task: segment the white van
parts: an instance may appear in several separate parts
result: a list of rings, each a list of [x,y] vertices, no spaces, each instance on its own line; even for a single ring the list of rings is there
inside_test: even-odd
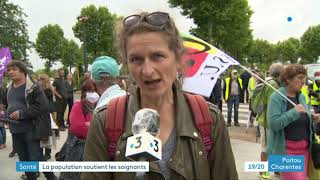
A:
[[[320,72],[320,63],[318,64],[307,64],[303,66],[307,69],[307,75],[309,80],[313,81],[314,79],[314,73],[316,72]]]

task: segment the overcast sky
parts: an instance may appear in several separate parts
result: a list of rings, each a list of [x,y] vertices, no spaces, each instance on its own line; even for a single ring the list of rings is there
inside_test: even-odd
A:
[[[23,8],[24,11],[28,16],[26,20],[30,37],[30,40],[34,42],[37,34],[40,28],[50,23],[60,25],[64,31],[65,38],[73,39],[78,42],[80,41],[73,36],[72,26],[76,23],[76,18],[80,13],[81,9],[91,4],[98,6],[106,6],[112,13],[116,13],[117,15],[126,16],[143,10],[148,12],[157,11],[164,11],[170,13],[171,17],[173,17],[180,31],[186,32],[194,25],[192,20],[182,16],[179,9],[170,8],[166,0],[9,0]],[[320,24],[320,13],[319,9],[320,5],[320,0],[248,0],[251,8],[254,12],[251,18],[251,28],[253,31],[254,38],[259,38],[267,40],[274,43],[291,37],[299,38],[308,27],[311,26]],[[30,60],[35,70],[44,67],[41,59],[36,55],[36,51],[30,54]],[[286,19],[289,17],[293,18],[291,22]]]

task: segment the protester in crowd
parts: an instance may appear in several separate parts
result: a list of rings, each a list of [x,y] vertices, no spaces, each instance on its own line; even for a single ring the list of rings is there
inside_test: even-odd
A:
[[[65,146],[67,146],[66,150],[65,155],[64,161],[83,161],[83,155],[85,143],[86,138],[91,119],[93,113],[97,102],[99,98],[99,96],[96,90],[96,86],[93,80],[89,79],[84,82],[81,88],[81,100],[75,102],[72,108],[70,116],[70,125],[68,137]],[[80,172],[62,172],[59,177],[59,179],[64,180],[80,180]]]
[[[309,86],[309,90],[311,97],[311,105],[313,106],[314,110],[314,112],[319,113],[320,113],[320,72],[315,72],[314,75],[314,80],[313,84]]]
[[[13,60],[7,65],[7,73],[12,81],[8,84],[7,99],[7,109],[8,115],[10,119],[18,121],[18,123],[14,123],[10,124],[10,130],[12,134],[13,138],[13,144],[14,148],[17,152],[19,157],[19,161],[43,161],[44,159],[43,155],[40,148],[40,138],[46,138],[49,133],[49,129],[46,129],[45,126],[41,126],[42,128],[42,132],[36,136],[36,127],[41,121],[45,122],[45,118],[48,114],[47,100],[42,90],[39,85],[32,81],[27,74],[27,68],[21,61]],[[26,172],[27,180],[36,180],[36,172]],[[47,179],[57,179],[52,172],[44,173]]]
[[[177,29],[174,23],[167,13],[159,12],[152,13],[142,13],[138,15],[133,15],[124,19],[123,24],[119,24],[118,35],[118,48],[122,58],[138,87],[135,92],[129,95],[126,106],[125,125],[124,133],[116,143],[117,151],[113,160],[120,161],[128,161],[125,156],[125,152],[127,137],[132,135],[131,124],[135,113],[142,108],[151,108],[157,111],[160,115],[160,133],[158,137],[162,142],[162,159],[158,162],[152,162],[150,165],[150,171],[146,175],[145,179],[198,179],[205,180],[214,179],[233,180],[238,179],[233,154],[227,129],[224,122],[223,117],[219,111],[213,106],[209,104],[210,114],[214,120],[214,126],[211,133],[214,144],[213,150],[209,152],[207,160],[204,145],[197,132],[190,107],[177,81],[177,77],[178,69],[182,67],[181,60],[184,52],[184,48]],[[98,111],[93,117],[86,142],[84,158],[85,161],[109,161],[111,155],[107,151],[109,144],[105,137],[105,129],[106,113],[108,106]],[[81,180],[91,179],[135,179],[135,173],[82,173]]]
[[[126,90],[127,90],[128,86],[127,88],[127,84],[125,79],[127,78],[124,77],[120,77],[118,80],[118,85],[119,85],[121,89]]]
[[[66,107],[67,99],[67,93],[66,82],[64,78],[65,75],[64,70],[65,69],[62,68],[58,69],[58,77],[54,79],[53,85],[55,88],[55,95],[57,111],[57,117],[59,124],[60,130],[65,130],[63,129],[67,128],[65,125],[64,115]]]
[[[222,79],[218,78],[209,98],[205,97],[206,100],[219,107],[220,106],[221,96],[221,80]]]
[[[234,109],[234,126],[235,126],[239,127],[240,125],[238,121],[238,115],[239,103],[241,91],[243,91],[243,88],[242,81],[239,77],[237,69],[236,71],[234,68],[230,74],[230,77],[229,77],[225,79],[225,83],[223,89],[224,94],[224,98],[227,104],[228,111],[227,118],[227,127],[231,126],[232,109]]]
[[[58,110],[57,103],[55,95],[56,94],[55,89],[54,87],[53,92],[54,96],[53,97],[53,105],[54,105],[53,107],[55,111],[53,112],[51,112],[51,117],[52,119],[51,124],[53,132],[54,132],[53,137],[53,145],[55,148],[56,144],[56,140],[60,139],[60,134],[59,129],[60,129],[58,125],[59,125],[59,122],[57,118],[57,112]],[[50,77],[49,76],[50,83],[53,88],[53,83],[55,79]]]
[[[305,97],[306,99],[306,103],[309,104],[309,100],[310,102],[309,97],[309,92],[308,87],[309,86],[305,85],[301,88],[301,92]]]
[[[309,155],[309,150],[312,140],[312,130],[313,120],[319,120],[319,114],[313,114],[314,119],[311,118],[310,108],[306,103],[304,95],[300,91],[306,79],[307,72],[303,65],[291,64],[284,68],[281,74],[281,80],[285,85],[278,90],[295,104],[295,106],[277,92],[274,92],[271,96],[268,104],[268,108],[267,112],[269,133],[268,134],[268,150],[267,148],[268,155],[304,155],[304,171],[300,172],[282,172],[280,177],[284,180],[296,180],[307,179]]]
[[[70,115],[70,114],[74,101],[74,94],[75,90],[76,90],[74,86],[72,74],[70,72],[67,76],[66,87],[67,91],[67,95],[66,102],[68,106],[69,111],[68,114],[67,124],[70,125],[70,119],[69,121]]]
[[[84,73],[84,76],[82,82],[81,80],[81,85],[87,80],[91,79],[91,73],[88,71]]]
[[[241,91],[240,99],[240,103],[244,103],[245,101],[243,100],[246,100],[246,103],[250,102],[249,101],[249,94],[248,89],[249,81],[251,77],[250,73],[246,71],[244,71],[240,76],[241,80],[242,78],[243,87],[243,91]]]
[[[103,56],[96,58],[93,63],[91,69],[92,74],[92,78],[95,82],[97,87],[97,91],[101,97],[100,98],[97,104],[96,110],[107,105],[111,99],[117,97],[121,96],[126,95],[126,91],[120,88],[120,87],[117,83],[117,78],[119,75],[119,67],[115,59],[112,58],[107,56]]]
[[[89,80],[85,81],[81,88],[81,100],[76,102],[75,101],[74,107],[71,111],[70,118],[70,122],[71,122],[75,123],[70,127],[70,132],[74,134],[76,136],[81,139],[85,139],[87,135],[88,128],[90,125],[91,117],[93,112],[100,97],[97,91],[96,85],[93,80],[89,79]]]
[[[262,113],[257,113],[256,117],[256,121],[258,122],[259,131],[261,135],[260,139],[261,149],[260,157],[261,161],[268,161],[267,156],[268,132],[267,111],[266,109],[261,112]],[[280,63],[274,63],[269,67],[270,77],[269,75],[269,80],[265,80],[277,90],[280,86],[280,75],[284,68],[284,66]],[[266,108],[268,106],[271,94],[274,92],[274,89],[269,86],[264,84],[264,89],[262,98],[264,98],[264,103]],[[265,179],[269,179],[270,177],[269,173],[267,172],[260,172],[259,174],[261,178]],[[274,174],[278,175],[277,173]]]
[[[223,74],[220,75],[221,85],[221,93],[220,91],[221,96],[218,108],[219,108],[220,112],[222,112],[222,109],[224,97],[224,91],[223,87],[225,86],[225,78],[223,78]]]
[[[307,78],[305,83],[301,89],[301,93],[305,96],[306,99],[306,103],[310,106],[311,105],[310,100],[309,86],[308,82],[309,82],[308,78]]]
[[[6,131],[4,125],[5,125],[4,122],[0,121],[0,149],[2,149],[6,148]],[[5,106],[4,104],[0,102],[0,118],[6,118],[6,113]],[[0,86],[0,90],[1,92],[1,88]],[[2,95],[4,95],[3,93]]]
[[[270,75],[270,73],[271,72],[267,71],[265,73],[265,80],[268,80],[272,78]]]
[[[55,92],[54,88],[50,82],[50,80],[49,76],[45,74],[41,74],[40,76],[39,74],[39,82],[48,100],[49,113],[51,113],[56,112],[56,108],[54,104],[53,98],[54,90]],[[44,148],[45,153],[44,154],[45,159],[47,160],[51,158],[51,152],[53,141],[52,136],[49,137],[49,138],[45,140],[41,140],[40,143],[41,147]],[[54,123],[54,121],[51,121],[52,116],[50,116],[50,124]],[[52,125],[51,126],[52,128]]]
[[[251,98],[252,96],[254,91],[257,84],[257,80],[258,80],[255,76],[251,76],[249,80],[248,87],[247,85],[247,90],[245,91],[248,91],[249,97],[249,106],[248,119],[248,123],[251,128],[253,125],[253,118],[255,117],[255,113],[251,111],[253,110],[252,109],[251,105],[252,107]],[[257,74],[259,77],[259,75],[263,77],[264,80],[264,78],[259,71],[254,70],[253,73]]]
[[[258,79],[254,76],[253,76],[251,77],[250,77],[249,81],[247,82],[249,82],[247,86],[247,90],[249,95],[249,101],[250,99],[250,98],[252,95],[255,88],[256,83],[256,79]],[[256,74],[256,73],[260,71],[254,71],[252,72]]]
[[[0,118],[7,118],[6,115],[6,111],[5,104],[7,104],[6,101],[5,89],[2,86],[2,82],[0,82]],[[5,126],[4,122],[1,122],[0,120],[0,149],[2,149],[6,148],[6,133]]]
[[[4,117],[9,118],[5,115],[7,114],[6,111],[6,107],[7,103],[6,98],[6,90],[3,83],[2,81],[0,84],[0,106],[2,103],[4,111],[2,116],[6,116]],[[6,146],[6,133],[4,125],[6,124],[2,123],[3,127],[2,132],[2,143],[4,144],[3,147],[4,149]],[[15,156],[16,155],[16,151],[15,151],[12,143],[12,150],[9,154],[9,156],[10,158]],[[1,127],[1,121],[0,123],[0,129]]]

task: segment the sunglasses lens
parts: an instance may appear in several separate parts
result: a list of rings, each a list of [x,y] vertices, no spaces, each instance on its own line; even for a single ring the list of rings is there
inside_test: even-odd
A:
[[[124,27],[129,27],[133,25],[138,23],[140,19],[140,16],[138,15],[134,15],[130,16],[125,19],[124,19],[123,23]]]
[[[147,17],[148,22],[152,25],[159,26],[160,26],[168,22],[169,18],[168,14],[167,13],[159,12],[154,12],[156,13],[149,14]]]

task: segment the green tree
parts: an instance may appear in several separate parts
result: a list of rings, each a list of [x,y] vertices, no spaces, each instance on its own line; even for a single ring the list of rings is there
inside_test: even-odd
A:
[[[41,28],[37,35],[37,37],[35,45],[34,45],[36,50],[40,57],[46,61],[45,64],[46,70],[49,71],[49,70],[55,62],[60,61],[61,61],[62,57],[62,54],[65,40],[63,31],[59,25],[57,25],[49,24]]]
[[[169,3],[174,7],[180,7],[182,10],[182,14],[188,17],[193,19],[197,27],[191,30],[191,34],[192,33],[201,38],[209,42],[214,45],[220,49],[225,51],[235,58],[240,61],[245,56],[246,56],[245,52],[248,52],[248,48],[249,44],[252,39],[252,30],[248,27],[250,27],[250,18],[253,13],[248,4],[247,0],[210,0],[212,1],[204,0],[200,0],[196,2],[191,0],[169,0]]]
[[[265,40],[257,39],[258,40],[253,40],[251,44],[249,53],[248,58],[248,63],[252,65],[254,65],[253,64],[257,66],[261,69],[266,70],[277,58],[275,54],[275,49],[276,51],[275,45],[272,44]]]
[[[84,51],[85,53],[86,51],[93,57],[89,58],[92,60],[101,55],[106,55],[116,57],[116,51],[114,47],[114,29],[116,24],[117,18],[116,14],[111,14],[107,8],[108,7],[99,7],[97,8],[93,5],[87,6],[89,7],[82,8],[81,12],[77,19],[78,19],[76,23],[73,27],[73,30],[75,37],[79,38],[81,42],[85,44]],[[87,70],[87,62],[85,62],[85,70]]]
[[[9,47],[12,53],[13,58],[22,60],[27,61],[27,49],[29,49],[31,44],[29,40],[29,38],[27,30],[27,25],[24,19],[27,15],[23,12],[22,8],[17,5],[8,2],[8,0],[0,0],[0,47]]]
[[[301,55],[303,64],[304,63],[316,63],[320,56],[320,25],[316,25],[318,26],[312,26],[308,28],[308,29],[303,35],[300,40],[301,44],[301,49],[299,50],[299,54]]]
[[[281,42],[278,42],[276,46],[276,53],[278,57],[278,59],[282,62],[286,62],[290,61],[292,63],[297,63],[298,58],[299,60],[299,55],[300,43],[299,39],[294,38],[290,38],[286,40]]]
[[[77,44],[74,40],[66,40],[63,45],[62,57],[61,61],[62,63],[65,67],[69,67],[69,72],[71,72],[71,68],[76,66],[77,64],[81,62],[82,58],[79,46]]]

